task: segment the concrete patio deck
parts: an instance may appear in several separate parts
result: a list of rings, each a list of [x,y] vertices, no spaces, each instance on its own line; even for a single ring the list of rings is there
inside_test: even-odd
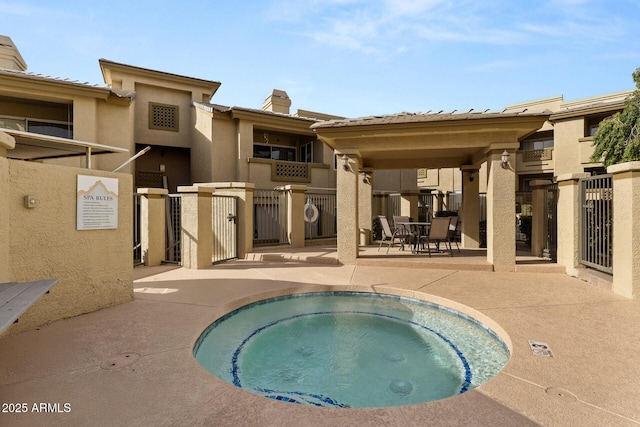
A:
[[[367,248],[357,265],[343,266],[329,260],[335,256],[330,247],[311,247],[301,251],[265,252],[198,271],[169,266],[136,269],[135,301],[59,322],[34,330],[0,339],[0,404],[27,403],[28,413],[0,413],[0,426],[60,425],[77,426],[328,426],[345,425],[390,426],[457,425],[640,426],[640,302],[626,299],[546,267],[546,273],[525,271],[498,273],[483,270],[482,261],[458,264],[463,256],[426,261],[427,257],[410,257],[393,254],[388,258],[378,258],[377,248]],[[197,336],[217,317],[242,301],[250,301],[260,294],[280,294],[295,290],[311,291],[336,287],[383,291],[388,288],[425,293],[443,297],[474,308],[498,323],[510,337],[513,349],[511,360],[501,373],[481,387],[449,399],[417,405],[367,409],[334,409],[297,405],[260,397],[221,381],[204,371],[191,355]],[[533,355],[527,340],[549,343],[554,357]],[[33,404],[48,403],[60,412],[40,413],[33,411]],[[521,265],[532,267],[526,258]]]

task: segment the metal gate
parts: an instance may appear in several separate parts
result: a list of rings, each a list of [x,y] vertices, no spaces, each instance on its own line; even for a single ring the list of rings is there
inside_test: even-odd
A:
[[[287,200],[285,191],[271,190],[254,190],[254,237],[253,242],[254,246],[289,244],[287,233]]]
[[[543,256],[557,262],[557,211],[558,189],[557,183],[548,186],[545,200],[546,202],[545,210],[547,213],[547,241],[546,246],[543,250]]]
[[[140,200],[142,195],[134,192],[133,199],[134,208],[133,225],[133,256],[134,266],[142,265],[141,231],[140,226],[141,213]]]
[[[169,194],[165,200],[166,206],[166,235],[165,262],[181,264],[181,196],[178,194]]]
[[[581,179],[579,184],[580,200],[580,227],[579,250],[579,262],[584,265],[612,274],[613,270],[613,181],[611,175],[598,175]]]
[[[214,263],[235,258],[237,257],[237,201],[236,197],[230,196],[222,196],[213,194],[212,199],[212,221],[213,239],[212,262]]]

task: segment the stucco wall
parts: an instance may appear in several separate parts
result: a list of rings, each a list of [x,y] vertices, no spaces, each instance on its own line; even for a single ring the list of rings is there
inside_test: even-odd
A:
[[[236,127],[236,121],[228,119],[227,116],[217,113],[214,118],[211,137],[212,141],[211,162],[212,166],[209,179],[206,181],[229,181],[238,179],[238,168],[246,166],[247,156],[252,156],[252,151],[243,150],[242,154],[238,155],[238,135]]]
[[[135,107],[135,143],[148,144],[189,148],[191,141],[191,131],[193,123],[191,119],[192,109],[191,93],[143,84],[137,83],[135,87],[136,92]],[[156,103],[177,106],[178,110],[179,129],[177,132],[165,130],[149,129],[149,103]]]
[[[584,120],[581,116],[577,118],[564,120],[556,122],[554,133],[554,152],[553,152],[556,176],[565,174],[582,173],[584,169],[581,161],[580,148],[578,140],[584,136]]]
[[[132,175],[57,166],[46,164],[8,160],[8,188],[6,200],[9,214],[9,281],[29,281],[56,277],[60,282],[41,298],[4,333],[11,334],[37,327],[55,320],[78,315],[132,300],[133,296],[132,281],[133,274],[132,257]],[[119,179],[118,229],[76,231],[76,201],[77,179],[78,174],[115,178]],[[32,209],[25,209],[23,199],[26,194],[37,198],[37,206]]]

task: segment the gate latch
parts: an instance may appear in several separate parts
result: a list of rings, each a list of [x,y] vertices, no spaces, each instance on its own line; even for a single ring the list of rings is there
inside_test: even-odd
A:
[[[229,213],[227,217],[227,220],[230,222],[234,222],[235,224],[236,220],[236,216],[231,213]]]

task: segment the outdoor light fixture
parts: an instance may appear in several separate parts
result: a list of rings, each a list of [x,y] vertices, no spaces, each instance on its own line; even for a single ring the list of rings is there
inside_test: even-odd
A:
[[[349,158],[346,154],[341,157],[341,159],[343,168],[345,171],[349,170]]]
[[[475,176],[475,172],[471,171],[470,173],[469,171],[469,181],[472,182],[474,181]]]
[[[509,157],[509,152],[508,154],[507,150],[504,150],[501,156],[501,166],[503,169],[507,169],[509,165],[508,161]]]
[[[367,173],[363,172],[361,174],[362,182],[366,184],[368,184],[370,183],[369,179],[367,175]]]

